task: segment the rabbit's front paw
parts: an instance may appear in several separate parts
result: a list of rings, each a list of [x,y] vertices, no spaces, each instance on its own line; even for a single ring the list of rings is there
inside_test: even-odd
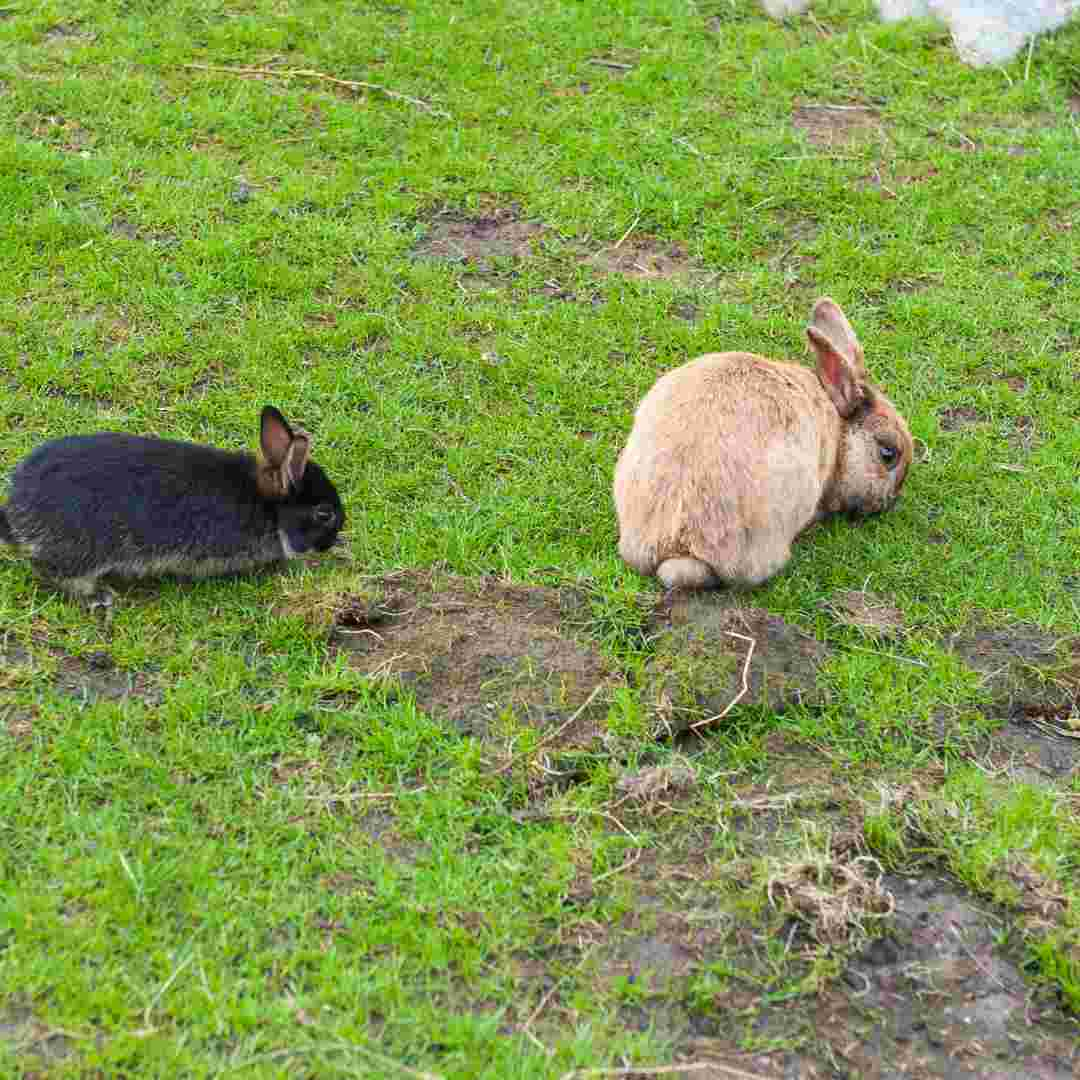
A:
[[[112,589],[100,584],[87,599],[88,607],[91,613],[101,608],[103,617],[107,622],[112,617],[115,593]]]

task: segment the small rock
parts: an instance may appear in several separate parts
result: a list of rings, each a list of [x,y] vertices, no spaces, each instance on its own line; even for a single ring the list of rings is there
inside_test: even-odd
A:
[[[864,951],[860,959],[865,963],[875,967],[895,964],[899,958],[899,951],[895,942],[886,936],[871,941]]]
[[[241,178],[230,195],[231,201],[236,204],[245,204],[253,198],[255,192],[253,187],[245,180]]]

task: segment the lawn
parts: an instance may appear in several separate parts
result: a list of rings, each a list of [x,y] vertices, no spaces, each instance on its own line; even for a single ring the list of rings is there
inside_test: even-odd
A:
[[[270,575],[122,585],[107,623],[39,583],[15,552],[0,552],[0,1065],[5,1076],[551,1077],[601,1075],[716,1077],[1072,1077],[1080,1064],[1080,194],[1080,24],[1043,37],[1004,68],[965,68],[939,23],[880,24],[869,0],[821,0],[807,17],[770,21],[751,0],[378,0],[360,5],[228,0],[10,2],[0,23],[0,473],[47,437],[109,429],[253,449],[264,403],[306,427],[350,514],[346,546]],[[836,519],[806,533],[785,571],[755,592],[669,597],[619,563],[610,478],[636,403],[660,373],[708,350],[743,349],[808,363],[804,329],[815,297],[836,298],[862,339],[870,371],[910,423],[918,454],[897,508],[862,524]]]

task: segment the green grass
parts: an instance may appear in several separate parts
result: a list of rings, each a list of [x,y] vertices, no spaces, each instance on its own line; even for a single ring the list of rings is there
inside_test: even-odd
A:
[[[810,20],[768,21],[749,0],[328,3],[12,3],[0,16],[0,464],[5,472],[43,438],[106,427],[250,448],[265,401],[302,420],[348,506],[350,569],[330,560],[275,576],[125,589],[108,630],[39,584],[15,556],[0,560],[0,622],[9,672],[0,683],[1,1026],[30,1009],[38,1034],[0,1041],[0,1066],[16,1076],[46,1053],[56,1075],[402,1075],[401,1067],[457,1077],[551,1077],[576,1067],[669,1062],[681,1043],[671,999],[612,973],[619,931],[660,889],[620,869],[632,856],[677,862],[696,844],[712,853],[701,904],[775,931],[782,921],[765,900],[766,852],[738,831],[739,784],[769,776],[777,733],[815,747],[855,806],[872,802],[871,778],[944,769],[947,781],[917,806],[874,811],[866,835],[880,856],[907,866],[912,846],[1023,922],[1005,865],[1020,854],[1068,898],[1052,931],[1024,930],[1033,971],[1079,1009],[1077,836],[1067,784],[989,784],[971,749],[996,724],[979,713],[979,682],[942,649],[942,634],[976,623],[1026,623],[1065,636],[1080,623],[1080,363],[1078,26],[1062,30],[1004,69],[965,69],[935,23],[878,24],[864,0],[824,0]],[[805,537],[789,567],[752,602],[834,638],[820,605],[837,590],[866,588],[897,605],[911,631],[900,645],[840,649],[828,672],[838,704],[777,717],[750,712],[699,746],[702,784],[678,815],[605,817],[622,771],[667,760],[672,749],[646,741],[645,705],[631,684],[610,702],[611,752],[590,757],[546,818],[520,820],[533,792],[519,774],[492,775],[491,749],[418,710],[408,692],[361,678],[284,599],[407,566],[584,588],[589,604],[581,631],[632,672],[644,661],[653,588],[618,562],[609,479],[635,403],[661,372],[700,352],[733,347],[798,358],[811,300],[826,293],[841,302],[865,345],[870,369],[908,419],[923,452],[895,512],[857,528],[838,520]],[[413,255],[441,215],[511,210],[548,228],[529,259],[494,258],[478,288],[458,265]],[[680,281],[609,274],[582,258],[630,235],[681,246],[702,272]],[[823,148],[792,126],[792,107],[806,102],[873,106],[878,120],[852,141]],[[834,952],[805,968],[778,953],[743,971],[776,1000],[812,993],[840,964]],[[58,692],[52,673],[103,650],[137,691],[114,699]],[[188,65],[300,68],[382,85],[449,114],[307,78],[241,78]],[[730,941],[677,1008],[701,1009],[738,955]],[[751,860],[748,893],[728,888],[723,867]],[[967,408],[978,422],[945,431],[942,410]],[[604,879],[587,900],[571,903],[579,874]],[[521,1028],[554,984],[560,987],[528,1032]]]

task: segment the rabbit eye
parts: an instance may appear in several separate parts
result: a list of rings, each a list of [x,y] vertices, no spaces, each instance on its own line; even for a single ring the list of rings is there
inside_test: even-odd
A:
[[[882,462],[891,469],[897,462],[899,456],[896,448],[886,444],[879,444],[878,449],[879,455]]]
[[[328,506],[320,506],[315,508],[313,515],[314,519],[317,524],[324,525],[332,524],[335,516],[333,509]]]

